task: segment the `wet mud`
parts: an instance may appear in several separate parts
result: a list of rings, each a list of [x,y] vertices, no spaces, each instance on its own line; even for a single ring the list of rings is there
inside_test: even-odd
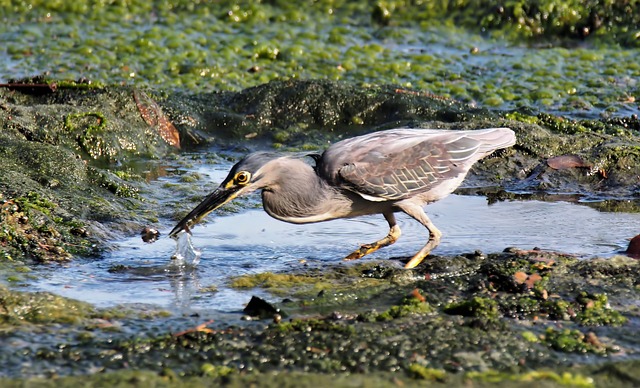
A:
[[[17,352],[0,353],[6,376],[43,377],[92,374],[91,384],[100,385],[106,381],[205,384],[207,380],[239,386],[275,372],[313,383],[332,377],[366,383],[377,373],[386,384],[419,384],[423,379],[436,384],[528,382],[588,386],[610,381],[633,385],[638,378],[632,371],[640,345],[634,335],[638,328],[638,261],[626,257],[580,260],[565,254],[513,248],[501,253],[475,253],[452,257],[432,256],[415,270],[407,271],[390,262],[341,265],[299,273],[259,274],[231,279],[231,287],[266,290],[272,296],[263,308],[248,309],[246,320],[213,321],[191,317],[178,317],[156,311],[115,314],[46,293],[33,294],[3,288],[0,300],[3,341]],[[498,200],[523,195],[542,198],[569,193],[580,198],[617,200],[637,197],[640,157],[635,120],[568,120],[560,117],[471,109],[459,103],[390,86],[363,87],[328,81],[274,82],[239,92],[186,95],[181,93],[160,95],[125,87],[64,88],[44,93],[1,90],[2,192],[2,263],[7,281],[15,273],[28,273],[30,266],[103,253],[115,236],[142,231],[146,225],[165,226],[197,202],[199,193],[159,200],[147,183],[153,176],[128,167],[141,160],[173,159],[180,152],[194,152],[214,145],[220,149],[239,150],[278,148],[293,151],[321,148],[324,142],[373,130],[403,126],[466,129],[505,125],[515,130],[519,141],[514,148],[502,151],[474,166],[464,190]],[[59,381],[70,386],[78,381],[70,376]],[[185,175],[183,187],[200,179]],[[624,211],[638,211],[633,200]],[[275,385],[281,381],[278,374],[268,380]],[[131,374],[128,369],[147,371]]]
[[[640,309],[637,243],[613,256],[587,258],[525,247],[504,247],[505,251],[439,256],[437,251],[414,270],[399,269],[407,257],[321,265],[308,262],[288,271],[261,271],[229,277],[226,287],[256,294],[249,304],[230,312],[182,314],[138,302],[106,309],[46,292],[32,292],[25,285],[47,271],[61,271],[81,260],[102,260],[120,238],[140,235],[154,241],[216,186],[197,167],[199,163],[229,163],[248,151],[263,150],[319,152],[330,142],[372,131],[400,127],[463,129],[504,126],[516,131],[517,145],[476,163],[458,194],[487,196],[489,203],[514,199],[571,202],[609,212],[638,213],[640,201],[640,129],[637,80],[638,15],[631,2],[512,2],[501,6],[484,2],[365,2],[315,1],[305,9],[289,2],[136,2],[96,4],[34,1],[0,6],[0,15],[8,25],[0,33],[6,55],[0,65],[0,265],[0,387],[45,386],[343,386],[640,386],[640,343],[637,337]],[[109,264],[110,282],[120,274],[150,277],[165,268]],[[236,212],[256,204],[240,201],[224,211]],[[199,288],[202,295],[220,292],[215,284]]]
[[[505,247],[504,251],[430,257],[414,270],[400,270],[405,257],[321,266],[310,262],[288,271],[261,271],[229,276],[227,287],[256,294],[249,304],[230,312],[181,314],[143,303],[105,308],[28,288],[28,281],[47,271],[61,271],[80,260],[102,260],[118,239],[141,234],[151,241],[159,237],[216,186],[197,165],[234,161],[248,151],[316,152],[345,137],[396,127],[463,129],[510,127],[517,133],[517,145],[476,163],[458,194],[487,196],[489,203],[514,199],[573,202],[607,212],[636,213],[640,210],[640,135],[637,51],[640,31],[635,2],[486,2],[316,1],[304,8],[289,2],[176,2],[14,2],[0,6],[2,50],[0,104],[0,386],[320,386],[620,386],[640,386],[639,295],[640,268],[636,243],[620,254],[586,258],[525,247]],[[109,275],[150,276],[165,268],[147,270],[129,262],[108,267]],[[235,212],[257,205],[242,199],[224,211]],[[202,294],[221,292],[214,284],[199,289]],[[578,228],[596,228],[600,225],[574,225]]]
[[[66,304],[67,317],[61,317],[54,306],[34,313],[42,298],[52,301],[60,298],[14,293],[12,298],[3,294],[3,316],[12,311],[12,318],[4,321],[4,335],[19,352],[0,356],[8,373],[38,378],[60,374],[96,373],[91,384],[122,381],[190,382],[198,386],[212,380],[233,385],[277,373],[266,381],[276,384],[280,375],[297,376],[308,384],[337,374],[339,379],[366,381],[373,375],[391,384],[417,385],[421,382],[469,384],[528,382],[547,385],[596,386],[610,381],[630,386],[637,382],[633,369],[639,345],[636,337],[639,309],[629,306],[628,300],[637,300],[639,261],[622,256],[605,259],[580,260],[559,253],[513,249],[501,253],[485,255],[478,252],[454,257],[432,256],[415,270],[403,270],[389,261],[338,265],[299,273],[251,275],[233,280],[233,287],[267,287],[282,297],[278,303],[253,303],[252,309],[245,309],[246,319],[232,324],[209,320],[204,317],[162,319],[158,313],[134,317],[123,312],[119,316]],[[157,374],[128,375],[130,370],[153,371]],[[80,381],[68,378],[59,381],[71,385]],[[34,329],[38,338],[28,338]],[[320,293],[313,285],[323,284]],[[50,326],[58,322],[63,329]]]

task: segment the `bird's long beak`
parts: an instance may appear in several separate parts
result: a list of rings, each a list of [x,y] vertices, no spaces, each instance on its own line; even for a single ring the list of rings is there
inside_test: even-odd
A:
[[[232,200],[240,194],[242,190],[238,187],[234,187],[226,188],[221,186],[209,195],[195,208],[177,224],[169,234],[170,237],[174,237],[183,230],[189,231],[189,227],[199,222],[210,213],[220,207]]]

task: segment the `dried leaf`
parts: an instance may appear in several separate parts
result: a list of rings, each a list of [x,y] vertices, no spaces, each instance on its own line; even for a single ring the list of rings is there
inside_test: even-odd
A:
[[[533,268],[540,270],[546,269],[550,269],[553,265],[555,263],[554,260],[551,259],[546,262],[539,262],[532,265]]]
[[[573,168],[589,168],[592,166],[585,162],[580,156],[574,155],[563,155],[561,156],[553,157],[548,159],[547,162],[548,166],[556,170],[561,170]]]
[[[532,289],[534,287],[535,283],[541,280],[542,278],[539,274],[535,273],[533,274],[532,274],[526,279],[526,283],[525,283],[528,289]]]
[[[156,130],[161,137],[170,145],[179,149],[180,147],[180,136],[178,131],[162,111],[159,105],[145,93],[134,89],[133,96],[137,106],[144,121]]]
[[[516,272],[514,275],[514,280],[519,284],[523,284],[527,280],[528,276],[525,272]]]
[[[603,168],[602,168],[598,170],[598,172],[601,176],[604,179],[608,179],[608,177],[605,169]]]
[[[543,289],[540,296],[541,299],[546,300],[549,298],[548,291],[545,289]]]
[[[533,257],[529,259],[531,260],[540,263],[545,263],[549,265],[550,266],[554,264],[555,262],[554,258],[550,257],[540,256],[536,256],[538,257]],[[554,254],[555,254],[555,252],[548,252]],[[561,253],[557,253],[559,255],[561,255]]]
[[[307,349],[306,350],[311,353],[322,354],[326,354],[330,353],[330,350],[328,349],[323,349],[315,347],[307,347]]]
[[[413,297],[421,302],[425,302],[425,297],[420,294],[420,290],[417,288],[416,288],[411,292],[411,296]]]
[[[585,342],[592,345],[600,348],[604,347],[604,345],[599,339],[596,334],[592,332],[588,332],[585,336]]]
[[[215,320],[210,320],[202,324],[198,325],[194,328],[185,330],[185,331],[180,332],[176,333],[173,334],[174,337],[178,337],[189,333],[198,332],[211,333],[215,333],[215,330],[208,328],[207,325],[213,323],[214,321]]]

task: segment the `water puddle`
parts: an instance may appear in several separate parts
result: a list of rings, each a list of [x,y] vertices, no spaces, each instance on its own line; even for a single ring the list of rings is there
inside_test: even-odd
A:
[[[192,242],[202,255],[197,267],[170,259],[176,248],[176,242],[166,236],[169,230],[162,231],[163,236],[154,244],[145,244],[138,235],[118,242],[118,247],[100,259],[75,260],[59,268],[41,267],[35,281],[26,288],[33,290],[42,290],[85,301],[101,307],[129,304],[153,304],[177,313],[186,314],[200,311],[239,312],[253,295],[261,295],[259,290],[240,291],[229,288],[228,281],[233,276],[259,272],[289,270],[311,265],[340,264],[341,259],[361,244],[371,242],[386,234],[387,226],[382,216],[372,216],[304,225],[292,225],[272,219],[262,209],[250,209],[226,216],[209,216],[208,223],[194,227]],[[454,195],[427,207],[427,212],[444,234],[443,241],[434,254],[457,254],[480,250],[486,253],[501,251],[506,247],[515,246],[526,249],[537,247],[547,250],[557,250],[582,256],[609,255],[626,248],[629,238],[637,234],[640,217],[639,213],[605,213],[576,203],[510,200],[489,205],[485,197]],[[362,260],[408,257],[425,243],[426,229],[401,213],[398,218],[403,234],[395,245],[381,250]]]
[[[114,248],[98,259],[77,259],[59,266],[51,265],[36,267],[34,279],[23,288],[30,291],[46,291],[91,303],[99,307],[146,304],[160,307],[179,314],[240,312],[252,295],[273,298],[259,290],[236,290],[229,287],[229,279],[235,276],[254,273],[303,269],[307,266],[340,265],[343,258],[362,244],[375,241],[388,233],[388,226],[381,215],[303,225],[293,225],[273,219],[256,205],[260,195],[254,194],[239,212],[210,214],[206,223],[193,227],[192,245],[201,255],[193,266],[194,257],[171,260],[176,253],[176,242],[166,236],[174,225],[168,223],[155,244],[144,243],[138,234],[114,243]],[[626,248],[629,239],[639,233],[640,213],[615,213],[603,212],[579,203],[562,201],[512,200],[491,203],[482,196],[453,195],[426,208],[427,213],[445,236],[434,254],[447,255],[466,253],[480,250],[486,253],[497,252],[512,246],[527,249],[536,247],[576,254],[580,256],[611,255]],[[404,214],[397,214],[403,235],[397,243],[361,260],[400,258],[412,256],[426,241],[427,230]],[[190,161],[185,173],[197,173],[206,182],[221,182],[232,165],[227,158],[210,158],[215,153],[208,153],[208,159],[199,154],[184,156]],[[177,183],[186,170],[167,166],[162,173],[152,178],[149,184],[158,188],[158,197],[163,196],[160,187],[169,182]]]

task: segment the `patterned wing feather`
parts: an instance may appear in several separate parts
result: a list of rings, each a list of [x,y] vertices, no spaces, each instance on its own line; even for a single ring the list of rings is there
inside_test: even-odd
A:
[[[435,188],[440,182],[465,174],[471,165],[467,163],[477,152],[481,143],[469,137],[460,136],[453,138],[438,138],[421,142],[397,152],[385,154],[380,152],[373,152],[367,153],[357,160],[345,164],[338,169],[339,185],[372,200],[399,200]]]
[[[496,150],[512,146],[517,141],[514,132],[507,128],[493,128],[460,131],[404,128],[376,132],[340,141],[327,149],[317,161],[316,170],[318,175],[333,185],[348,189],[372,201],[399,200],[432,190],[436,198],[439,188],[450,193],[451,185],[443,184],[450,179],[461,179],[475,162]]]

